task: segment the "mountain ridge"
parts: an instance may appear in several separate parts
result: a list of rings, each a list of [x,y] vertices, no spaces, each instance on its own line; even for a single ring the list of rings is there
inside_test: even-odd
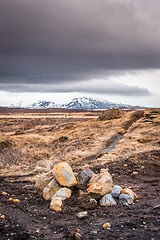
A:
[[[16,108],[20,108],[37,109],[43,109],[54,108],[73,109],[73,110],[77,109],[82,110],[82,109],[86,110],[101,109],[116,108],[129,107],[133,107],[133,106],[126,104],[113,103],[106,100],[101,100],[93,98],[85,97],[77,97],[79,98],[74,98],[70,101],[68,103],[58,104],[54,102],[50,101],[39,100],[39,101],[25,107],[24,107],[22,102],[17,105],[13,105],[13,104],[9,107]]]

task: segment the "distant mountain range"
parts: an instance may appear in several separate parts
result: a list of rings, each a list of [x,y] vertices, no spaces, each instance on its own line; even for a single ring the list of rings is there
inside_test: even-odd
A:
[[[61,104],[56,104],[55,102],[47,101],[39,101],[30,105],[24,107],[22,102],[17,105],[13,105],[13,104],[9,107],[16,108],[22,108],[34,109],[38,109],[57,108],[74,109],[78,109],[80,110],[85,109],[83,110],[98,109],[103,109],[114,108],[133,107],[130,105],[120,104],[114,103],[104,100],[104,101],[86,97],[78,97],[80,98],[75,98],[71,101],[67,103]]]
[[[123,106],[127,106],[126,105],[113,103],[109,102],[104,100],[104,101],[91,98],[83,97],[79,97],[81,98],[75,98],[70,102],[66,104],[60,106],[63,108],[70,109],[86,109],[84,110],[93,109],[99,109],[114,108],[118,108]]]

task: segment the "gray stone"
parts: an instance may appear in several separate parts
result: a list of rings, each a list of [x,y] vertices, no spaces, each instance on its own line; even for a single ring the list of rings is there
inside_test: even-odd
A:
[[[57,197],[61,198],[61,200],[64,200],[71,197],[72,192],[69,188],[63,187],[64,188],[60,188],[55,194],[52,198]]]
[[[100,206],[112,206],[116,205],[116,201],[114,199],[111,194],[107,194],[105,195],[101,198],[99,202]]]
[[[111,195],[113,196],[111,197],[118,198],[122,190],[122,187],[118,185],[114,185]]]
[[[76,176],[77,182],[76,188],[77,187],[81,189],[87,189],[87,186],[88,182],[92,176],[93,175],[95,174],[91,169],[87,168],[88,169],[84,169],[77,173],[79,174]]]
[[[128,194],[120,194],[119,197],[119,202],[120,204],[128,206],[128,205],[133,203],[134,199],[132,195]]]

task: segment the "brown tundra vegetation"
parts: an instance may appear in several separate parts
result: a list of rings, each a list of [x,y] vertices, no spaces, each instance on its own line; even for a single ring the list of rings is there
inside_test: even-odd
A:
[[[78,111],[56,110],[52,109],[46,110],[26,110],[0,109],[0,227],[0,239],[20,240],[27,239],[100,239],[160,239],[159,230],[160,222],[159,213],[160,209],[159,182],[160,152],[160,109],[149,109],[133,111],[124,111],[112,109],[102,113],[94,111]],[[114,184],[120,185],[123,188],[128,187],[132,189],[139,197],[134,204],[127,206],[118,205],[111,207],[99,207],[89,210],[86,219],[77,219],[77,212],[85,211],[82,203],[78,199],[75,192],[65,203],[62,212],[56,213],[48,208],[49,203],[36,193],[34,188],[34,184],[38,176],[53,169],[53,165],[66,161],[72,168],[75,174],[80,170],[84,168],[89,168],[96,173],[99,173],[102,168],[108,168],[109,172],[112,176]],[[103,229],[103,225],[108,221],[110,225],[110,229]],[[11,198],[21,200],[13,202]]]

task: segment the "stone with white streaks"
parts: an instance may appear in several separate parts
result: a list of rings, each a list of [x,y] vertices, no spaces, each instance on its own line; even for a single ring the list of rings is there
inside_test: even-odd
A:
[[[116,205],[116,201],[114,199],[111,194],[107,194],[105,195],[101,198],[99,202],[100,206],[112,206]]]

